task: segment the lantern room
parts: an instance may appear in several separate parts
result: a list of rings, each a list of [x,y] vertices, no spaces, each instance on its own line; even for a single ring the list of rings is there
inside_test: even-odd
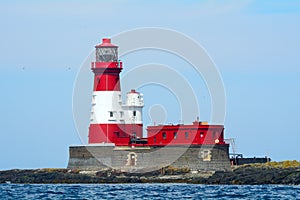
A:
[[[102,43],[96,46],[95,45],[96,51],[96,62],[117,62],[118,60],[118,46],[111,44],[111,40],[108,38],[103,38]]]

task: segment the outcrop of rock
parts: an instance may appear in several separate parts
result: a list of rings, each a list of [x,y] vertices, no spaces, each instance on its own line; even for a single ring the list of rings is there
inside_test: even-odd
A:
[[[109,169],[98,171],[84,171],[72,169],[46,169],[24,170],[12,170],[0,171],[0,183],[182,183],[205,184],[285,184],[300,185],[300,163],[296,161],[285,161],[283,162],[273,162],[262,164],[243,165],[236,168],[229,172],[223,171],[211,172],[191,171],[187,168],[180,169],[169,166],[169,167],[149,172],[124,172],[117,170]]]
[[[258,166],[246,165],[248,166],[243,166],[236,169],[231,172],[217,172],[205,181],[205,184],[234,184],[249,185],[272,184],[287,184],[300,185],[300,168],[295,168],[291,167],[287,168],[275,168],[263,166]],[[198,183],[203,183],[202,180]],[[197,181],[193,182],[197,184]]]

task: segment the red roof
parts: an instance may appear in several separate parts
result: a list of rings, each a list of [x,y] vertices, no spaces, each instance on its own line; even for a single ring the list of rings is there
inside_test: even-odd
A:
[[[111,39],[109,38],[103,38],[102,41],[102,43],[95,46],[96,48],[103,47],[119,47],[111,43]]]

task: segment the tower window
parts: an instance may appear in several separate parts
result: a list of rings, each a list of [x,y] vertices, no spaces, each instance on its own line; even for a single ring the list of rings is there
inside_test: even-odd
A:
[[[109,113],[110,117],[113,117],[113,112],[111,110]]]
[[[101,86],[101,81],[100,80],[102,79],[99,78],[98,77],[94,87],[96,87],[98,90]]]
[[[134,109],[133,114],[134,118],[136,115],[136,111]]]

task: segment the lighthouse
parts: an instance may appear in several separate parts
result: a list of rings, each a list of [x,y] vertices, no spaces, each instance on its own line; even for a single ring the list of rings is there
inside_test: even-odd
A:
[[[120,82],[120,73],[122,70],[122,62],[119,61],[118,56],[118,46],[112,44],[110,38],[104,38],[101,44],[95,46],[95,62],[91,62],[91,68],[94,75],[94,84],[92,98],[91,116],[89,130],[89,144],[93,144],[97,143],[119,145],[119,146],[131,144],[137,139],[142,137],[143,124],[142,119],[142,109],[144,105],[142,94],[133,89],[127,93],[125,103],[123,105]]]
[[[70,146],[69,151],[70,156],[68,167],[72,169],[97,170],[112,168],[128,171],[143,169],[151,170],[155,169],[159,169],[163,166],[172,166],[176,168],[188,168],[192,170],[215,171],[219,171],[230,170],[229,153],[229,145],[225,143],[224,136],[224,125],[220,124],[210,124],[201,121],[197,118],[192,124],[171,124],[165,125],[161,124],[148,126],[143,138],[143,127],[142,112],[144,105],[143,94],[134,89],[124,93],[124,100],[122,96],[120,80],[120,76],[123,66],[118,57],[118,46],[112,44],[110,38],[104,38],[101,44],[95,46],[95,60],[91,64],[91,68],[94,78],[93,91],[91,97],[91,111],[88,138],[88,145]]]

